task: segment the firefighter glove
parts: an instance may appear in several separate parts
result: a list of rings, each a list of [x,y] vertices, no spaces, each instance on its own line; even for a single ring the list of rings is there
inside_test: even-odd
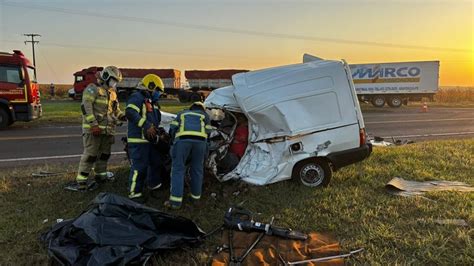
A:
[[[150,126],[146,131],[147,139],[150,140],[155,140],[157,136],[157,131],[154,125]]]
[[[99,126],[95,125],[97,126],[92,126],[90,130],[90,132],[91,132],[93,136],[99,136],[101,133],[101,128],[100,130]]]

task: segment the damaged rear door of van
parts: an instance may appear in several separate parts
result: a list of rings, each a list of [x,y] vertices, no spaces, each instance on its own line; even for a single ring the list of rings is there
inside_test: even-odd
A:
[[[237,74],[232,77],[233,85],[214,90],[205,101],[206,108],[221,110],[220,120],[218,128],[222,128],[222,124],[227,124],[228,130],[217,130],[221,138],[220,145],[214,145],[207,162],[207,168],[219,180],[239,179],[252,184],[263,185],[297,177],[305,186],[318,187],[328,185],[333,172],[347,165],[361,161],[371,154],[371,146],[367,143],[364,122],[352,80],[350,69],[345,61],[325,60],[305,54],[302,63],[277,67]],[[235,116],[244,115],[248,124],[248,142],[244,154],[228,172],[218,172],[217,167],[224,159],[234,139],[236,124]]]

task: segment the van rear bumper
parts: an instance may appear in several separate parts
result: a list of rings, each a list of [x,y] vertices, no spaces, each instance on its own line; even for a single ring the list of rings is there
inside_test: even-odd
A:
[[[327,157],[331,162],[333,164],[334,170],[337,170],[343,167],[363,160],[367,158],[371,154],[372,150],[372,145],[370,144],[365,144],[360,147],[348,150],[332,153],[328,155],[327,156]]]

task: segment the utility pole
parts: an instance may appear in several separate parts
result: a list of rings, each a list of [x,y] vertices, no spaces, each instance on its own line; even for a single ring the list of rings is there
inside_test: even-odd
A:
[[[27,43],[31,43],[32,45],[33,62],[34,68],[35,66],[34,70],[35,78],[36,76],[36,68],[37,68],[35,60],[35,44],[39,43],[39,41],[35,41],[35,37],[41,37],[41,35],[33,33],[29,33],[31,34],[24,34],[24,36],[29,37],[31,37],[31,41],[28,41],[30,40],[24,42],[26,46]]]

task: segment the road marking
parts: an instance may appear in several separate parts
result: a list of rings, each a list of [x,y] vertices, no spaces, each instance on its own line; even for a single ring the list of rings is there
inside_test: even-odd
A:
[[[54,156],[34,157],[20,158],[4,159],[0,159],[0,163],[13,162],[26,161],[41,160],[56,159],[60,159],[73,158],[80,157],[83,155],[81,154],[77,154],[75,155],[64,155]],[[120,155],[127,154],[123,151],[121,152],[112,152],[111,155]]]
[[[474,131],[470,131],[468,132],[460,132],[442,133],[423,134],[411,135],[393,136],[385,136],[381,138],[413,138],[424,137],[443,136],[450,136],[463,135],[467,135],[474,134]]]
[[[81,136],[81,134],[68,134],[66,135],[55,135],[35,136],[29,136],[9,137],[0,137],[0,141],[20,140],[29,140],[42,139],[46,139],[55,138],[53,139],[60,138],[80,138]],[[117,133],[114,135],[126,135],[125,131],[124,133]]]
[[[381,121],[373,121],[363,122],[366,124],[381,124],[400,123],[405,123],[424,122],[434,122],[453,121],[474,121],[474,118],[454,118],[450,119],[437,119],[417,120],[401,120]]]

